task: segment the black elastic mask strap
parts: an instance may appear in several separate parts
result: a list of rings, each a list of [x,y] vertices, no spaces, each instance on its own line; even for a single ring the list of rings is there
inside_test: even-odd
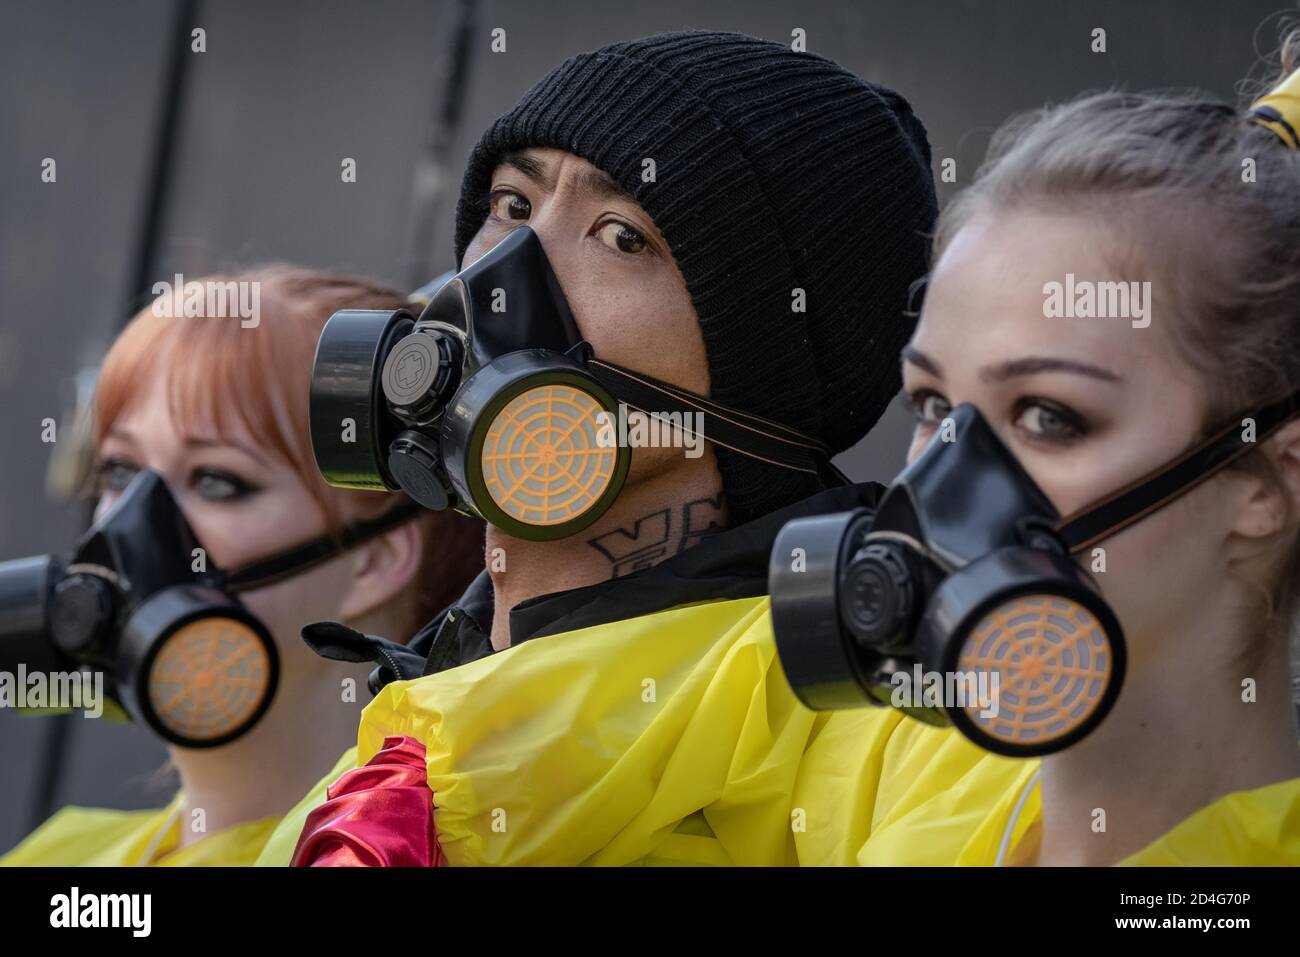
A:
[[[225,574],[219,583],[227,592],[236,593],[262,588],[298,574],[335,557],[358,545],[394,529],[416,517],[421,509],[413,502],[406,502],[379,517],[345,526],[336,533],[330,533],[242,566]]]
[[[1255,421],[1255,440],[1249,443],[1242,438],[1242,426],[1238,423],[1230,425],[1170,462],[1058,521],[1055,529],[1072,553],[1078,553],[1115,534],[1165,506],[1266,440],[1271,433],[1300,412],[1300,391],[1260,409],[1252,417]]]
[[[832,450],[824,442],[776,422],[735,410],[640,373],[635,373],[595,358],[590,358],[587,365],[599,382],[621,401],[644,414],[682,414],[684,423],[693,421],[686,415],[701,412],[703,427],[700,431],[687,427],[684,431],[751,458],[781,467],[818,476],[823,484],[832,487],[851,483],[831,462]]]

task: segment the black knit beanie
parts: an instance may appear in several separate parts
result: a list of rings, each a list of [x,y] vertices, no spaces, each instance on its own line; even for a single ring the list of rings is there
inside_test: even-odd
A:
[[[566,150],[607,173],[634,197],[666,238],[702,325],[713,401],[784,423],[844,451],[869,431],[900,387],[899,352],[914,326],[906,314],[910,285],[924,274],[936,206],[926,132],[901,95],[862,80],[825,58],[740,34],[687,32],[657,35],[574,56],[552,71],[488,129],[470,156],[457,211],[455,244],[458,263],[485,219],[492,172],[505,153],[535,146]],[[715,448],[734,525],[818,492],[817,479]],[[643,159],[654,159],[655,182],[642,181]],[[794,310],[801,289],[805,311]]]

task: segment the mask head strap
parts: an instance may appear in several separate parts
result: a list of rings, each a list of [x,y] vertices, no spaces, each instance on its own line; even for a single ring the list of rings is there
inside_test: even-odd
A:
[[[306,571],[367,541],[392,530],[416,517],[421,509],[413,502],[405,502],[379,517],[345,526],[337,533],[329,533],[240,567],[220,576],[219,585],[225,590],[235,594],[264,587]]]
[[[1255,436],[1253,441],[1244,440],[1242,423],[1232,423],[1170,462],[1142,476],[1105,497],[1059,520],[1055,530],[1073,554],[1083,551],[1139,521],[1203,482],[1264,441],[1278,428],[1300,412],[1300,390],[1260,409],[1254,414]]]
[[[654,378],[627,370],[595,358],[588,358],[588,369],[609,392],[630,407],[648,415],[680,415],[685,432],[753,459],[788,469],[818,476],[823,484],[832,487],[851,483],[831,462],[832,449],[822,441],[776,422],[726,407]],[[700,413],[699,428],[695,428],[696,413]]]

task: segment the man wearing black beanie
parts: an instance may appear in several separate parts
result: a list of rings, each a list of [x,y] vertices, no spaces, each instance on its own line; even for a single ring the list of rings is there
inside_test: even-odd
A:
[[[620,43],[571,58],[551,72],[488,129],[470,156],[457,211],[455,245],[463,269],[522,224],[537,233],[584,339],[602,359],[812,436],[837,453],[866,435],[899,389],[898,352],[911,334],[908,293],[924,272],[936,206],[925,130],[901,95],[861,80],[825,58],[737,34],[677,33]],[[825,477],[769,465],[716,445],[691,458],[679,448],[636,448],[628,481],[612,509],[579,537],[551,542],[523,542],[489,527],[485,573],[408,646],[332,628],[305,635],[323,655],[378,661],[372,687],[419,678],[384,690],[362,718],[363,771],[344,774],[308,819],[293,860],[298,864],[435,863],[488,838],[476,831],[457,846],[446,828],[492,826],[452,810],[433,820],[435,781],[421,777],[438,749],[453,774],[475,763],[434,732],[455,715],[501,734],[491,749],[525,765],[548,746],[509,741],[511,727],[493,689],[530,703],[519,727],[574,720],[584,709],[563,697],[571,679],[555,675],[536,685],[518,669],[559,666],[582,643],[605,634],[595,647],[616,657],[579,681],[646,686],[705,660],[722,635],[731,640],[765,613],[766,561],[775,532],[791,517],[875,504],[877,485],[824,487]],[[510,805],[508,794],[484,794],[484,777],[460,795]],[[407,840],[413,828],[435,834],[422,853]],[[557,735],[604,738],[570,722]],[[395,836],[391,850],[376,850],[375,829]],[[564,860],[566,853],[554,845],[535,859]],[[619,746],[611,745],[610,763],[627,766]],[[577,770],[560,792],[583,787]],[[603,713],[598,719],[622,727],[625,718]],[[464,852],[461,863],[494,858]],[[483,743],[480,727],[464,737]]]
[[[828,59],[741,35],[681,32],[621,43],[571,58],[546,76],[484,134],[469,160],[457,213],[455,244],[458,262],[500,236],[495,231],[473,243],[488,217],[492,173],[508,154],[546,146],[585,160],[623,189],[662,234],[691,299],[707,356],[712,400],[817,435],[839,453],[867,434],[901,386],[896,356],[913,329],[904,314],[910,284],[925,271],[936,207],[926,132],[901,95],[864,82]],[[722,450],[718,457],[734,525],[817,492],[815,483]]]

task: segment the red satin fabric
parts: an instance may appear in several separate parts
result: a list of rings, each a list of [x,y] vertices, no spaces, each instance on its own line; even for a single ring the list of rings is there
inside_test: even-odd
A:
[[[309,814],[290,866],[415,867],[444,866],[448,863],[438,843],[433,817],[433,800],[427,784],[425,745],[409,736],[386,737],[381,750],[364,766],[347,772],[327,789],[328,800]]]

